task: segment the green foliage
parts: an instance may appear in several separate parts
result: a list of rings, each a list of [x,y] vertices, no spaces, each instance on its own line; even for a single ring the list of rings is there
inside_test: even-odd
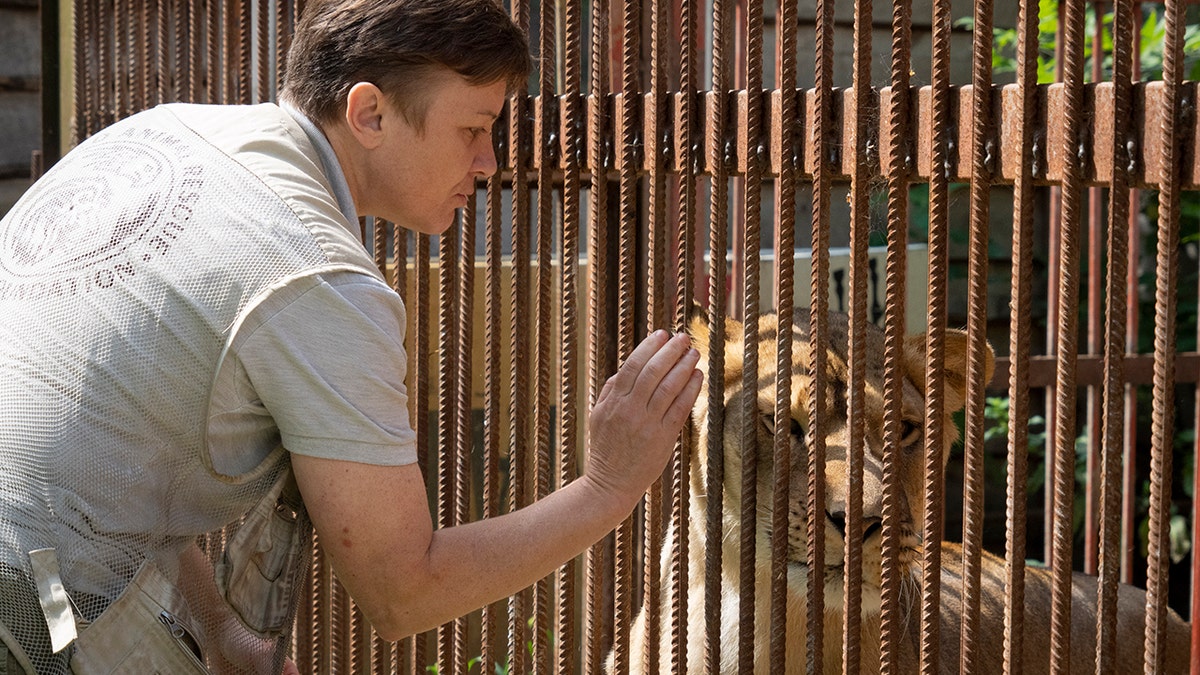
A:
[[[507,661],[503,663],[498,662],[493,664],[493,675],[508,675],[511,670],[511,664]],[[477,667],[482,667],[483,663],[482,656],[476,656],[468,661],[467,666],[467,673],[473,673]],[[552,630],[548,628],[546,632],[548,644],[552,649],[555,643],[555,636]],[[439,666],[435,663],[426,666],[426,672],[436,675],[439,671]],[[532,656],[534,648],[532,640],[526,640],[526,649],[528,654]],[[531,631],[534,625],[534,618],[530,617],[526,622]]]
[[[1160,4],[1144,3],[1142,7],[1142,23],[1138,40],[1139,48],[1140,79],[1148,81],[1161,79],[1166,34],[1163,8]],[[1059,0],[1039,0],[1037,84],[1046,84],[1058,81],[1055,42],[1059,27]],[[1018,72],[1018,32],[1016,28],[993,27],[993,72],[997,74]],[[1200,79],[1200,24],[1186,25],[1183,52],[1183,78],[1191,80]],[[1112,29],[1114,14],[1111,10],[1101,15],[1101,65],[1102,79],[1111,79],[1113,42]],[[1086,7],[1087,36],[1084,42],[1084,59],[1083,78],[1090,82],[1093,76],[1094,38],[1096,21],[1095,6],[1089,3]],[[957,27],[974,30],[974,21],[970,17],[956,21]]]

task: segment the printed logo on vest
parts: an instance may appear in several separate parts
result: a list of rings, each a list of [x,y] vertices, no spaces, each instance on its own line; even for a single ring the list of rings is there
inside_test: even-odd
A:
[[[62,166],[56,167],[0,223],[0,274],[16,285],[5,292],[26,297],[66,295],[106,288],[136,275],[138,267],[167,253],[193,214],[203,180],[203,167],[166,154],[179,140],[148,129],[132,129],[118,137],[77,148]]]

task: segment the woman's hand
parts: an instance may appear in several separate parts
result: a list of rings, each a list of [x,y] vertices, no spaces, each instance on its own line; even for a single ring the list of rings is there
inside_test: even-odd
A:
[[[696,367],[700,357],[685,333],[672,336],[660,329],[645,339],[605,384],[594,405],[589,420],[590,442],[586,476],[603,490],[635,500],[661,475],[680,431],[700,391],[703,377]]]

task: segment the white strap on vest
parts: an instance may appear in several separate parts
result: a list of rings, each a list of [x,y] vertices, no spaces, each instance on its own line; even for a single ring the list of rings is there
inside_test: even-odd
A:
[[[32,574],[37,588],[39,600],[48,626],[53,652],[58,653],[71,644],[77,637],[76,624],[69,597],[60,577],[60,569],[55,550],[51,548],[32,550],[29,554]]]

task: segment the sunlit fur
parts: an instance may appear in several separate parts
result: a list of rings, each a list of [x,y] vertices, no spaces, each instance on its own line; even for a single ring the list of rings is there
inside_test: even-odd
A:
[[[807,469],[813,350],[808,311],[796,310],[793,316],[789,419],[775,424],[777,316],[760,316],[755,337],[758,375],[756,389],[748,393],[743,385],[745,331],[737,321],[724,322],[723,371],[713,373],[708,358],[713,332],[701,317],[688,327],[702,356],[701,366],[710,382],[718,376],[724,391],[723,437],[715,445],[709,441],[710,390],[703,391],[693,410],[695,435],[690,454],[690,494],[687,530],[687,673],[706,672],[705,566],[709,447],[724,451],[721,551],[719,673],[738,673],[742,465],[744,424],[753,429],[757,462],[754,674],[801,673],[806,669],[808,558]],[[849,319],[842,314],[828,316],[824,388],[825,415],[820,428],[824,438],[824,570],[823,672],[841,674],[843,653],[844,544],[842,531],[830,515],[846,509],[849,377]],[[899,673],[917,672],[919,663],[921,543],[925,445],[925,334],[906,337],[902,349],[902,426],[899,452],[900,522]],[[773,427],[792,430],[787,548],[786,663],[770,662],[770,569],[774,467]],[[864,424],[863,518],[882,517],[884,346],[882,330],[866,326],[864,394],[861,405]],[[882,534],[877,526],[868,528],[862,546],[859,672],[874,673],[880,669],[880,633]],[[1003,559],[984,553],[979,638],[975,659],[979,672],[1002,672],[1006,578]],[[962,548],[943,541],[938,659],[940,672],[959,672]],[[1026,673],[1049,672],[1050,588],[1048,573],[1032,566],[1027,570],[1023,666]],[[944,342],[942,444],[943,466],[959,433],[951,415],[964,406],[969,346],[965,332],[950,330]],[[1095,579],[1078,575],[1073,585],[1071,672],[1095,671]],[[1122,586],[1119,597],[1120,629],[1118,672],[1141,671],[1142,591]],[[667,531],[660,563],[661,586],[657,627],[659,672],[673,672],[671,554],[678,530],[673,524]],[[1167,672],[1183,672],[1186,663],[1187,627],[1172,613],[1168,623]],[[648,624],[644,608],[631,628],[629,664],[632,673],[644,673]],[[984,381],[991,378],[994,359],[990,348],[983,349]],[[747,395],[755,396],[752,418],[745,420],[744,403]]]

